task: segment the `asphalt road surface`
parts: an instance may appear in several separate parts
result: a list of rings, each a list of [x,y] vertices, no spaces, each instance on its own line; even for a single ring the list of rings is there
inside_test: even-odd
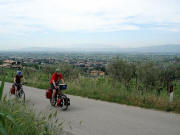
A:
[[[58,116],[59,120],[64,121],[63,128],[66,132],[66,134],[75,135],[180,135],[180,116],[179,114],[163,112],[154,110],[144,109],[137,107],[122,105],[114,103],[110,103],[76,96],[68,95],[71,100],[71,105],[67,111],[63,111],[59,108],[52,107],[49,102],[45,97],[45,91],[40,89],[28,87],[24,86],[24,90],[26,94],[26,98],[34,105],[37,111],[41,112],[46,113],[50,111],[58,111]],[[4,94],[8,93],[11,85],[10,83],[5,83],[5,90]]]

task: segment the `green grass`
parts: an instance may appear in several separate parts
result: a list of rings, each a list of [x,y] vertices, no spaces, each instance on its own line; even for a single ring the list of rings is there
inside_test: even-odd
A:
[[[5,77],[3,77],[2,80],[0,87],[0,100],[1,100],[3,93],[4,85],[5,81]]]
[[[1,82],[2,80],[0,87],[0,135],[15,135],[13,134],[22,135],[56,135],[60,130],[58,129],[62,129],[62,122],[61,122],[56,118],[57,114],[57,110],[55,113],[52,113],[48,110],[50,112],[49,115],[42,115],[41,113],[37,114],[39,115],[35,114],[35,110],[31,106],[26,103],[27,104],[21,104],[16,100],[15,99],[11,100],[7,100],[4,96],[2,100],[3,90],[4,86],[5,78],[0,78]],[[7,81],[12,82],[11,80],[14,72],[11,70],[6,70],[9,71],[2,75],[6,75]]]
[[[175,88],[174,97],[174,101],[171,103],[169,103],[169,96],[165,90],[162,91],[160,96],[157,96],[157,93],[154,91],[147,91],[142,95],[143,94],[135,90],[135,85],[131,85],[130,89],[128,91],[121,83],[113,81],[109,78],[94,78],[96,79],[81,77],[80,79],[68,84],[68,89],[66,93],[90,98],[96,99],[113,102],[130,105],[143,107],[146,108],[152,108],[160,110],[170,111],[174,111],[175,112],[180,113],[180,92],[179,86]],[[180,84],[179,82],[178,85]]]
[[[35,110],[27,104],[25,105],[19,103],[15,100],[2,100],[4,101],[0,102],[0,134],[5,135],[16,135],[14,134],[21,135],[56,135],[58,131],[58,128],[61,128],[62,123],[60,123],[57,119],[57,122],[53,124],[54,119],[56,119],[57,113],[58,112],[52,113],[50,113],[49,116],[41,115],[35,115]]]

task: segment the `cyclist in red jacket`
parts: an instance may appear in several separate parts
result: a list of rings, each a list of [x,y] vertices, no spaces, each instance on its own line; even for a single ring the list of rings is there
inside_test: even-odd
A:
[[[56,92],[60,91],[59,90],[58,85],[57,87],[59,78],[62,82],[64,85],[64,81],[59,69],[56,69],[55,73],[53,73],[49,82],[51,87],[51,89],[53,92],[52,97],[52,101],[54,101],[55,96]]]

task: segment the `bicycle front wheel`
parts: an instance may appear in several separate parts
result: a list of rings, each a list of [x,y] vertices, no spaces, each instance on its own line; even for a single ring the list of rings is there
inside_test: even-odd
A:
[[[63,94],[62,97],[63,104],[62,109],[64,111],[66,111],[67,110],[69,105],[67,96]]]

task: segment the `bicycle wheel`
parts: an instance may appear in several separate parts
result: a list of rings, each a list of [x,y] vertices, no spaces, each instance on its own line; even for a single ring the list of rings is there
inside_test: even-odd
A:
[[[23,90],[21,90],[18,92],[18,96],[20,103],[25,103],[25,94]]]
[[[11,99],[13,98],[13,95],[15,96],[15,94],[10,93],[12,92],[11,91],[10,89],[8,98]]]
[[[62,97],[61,98],[63,103],[62,110],[65,111],[67,110],[69,105],[67,96],[66,95],[62,95]]]

